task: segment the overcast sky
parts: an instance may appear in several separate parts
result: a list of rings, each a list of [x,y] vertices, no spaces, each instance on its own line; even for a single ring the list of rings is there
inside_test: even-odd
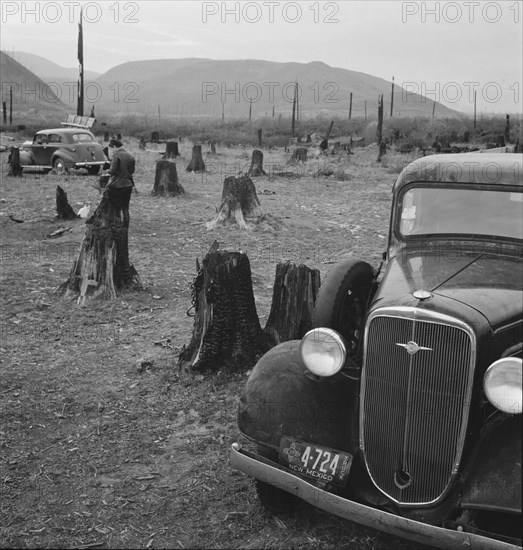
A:
[[[76,67],[77,34],[80,6],[84,5],[84,56],[86,69],[101,72],[126,61],[165,58],[202,57],[216,59],[262,59],[281,62],[292,61],[301,62],[322,61],[330,65],[363,72],[389,80],[394,76],[396,83],[459,110],[471,111],[476,90],[479,112],[521,112],[523,52],[523,2],[514,0],[493,2],[467,1],[463,2],[357,1],[286,2],[282,1],[203,2],[192,0],[103,1],[27,2],[3,0],[1,4],[1,46],[4,51],[25,51],[43,56],[65,67]]]

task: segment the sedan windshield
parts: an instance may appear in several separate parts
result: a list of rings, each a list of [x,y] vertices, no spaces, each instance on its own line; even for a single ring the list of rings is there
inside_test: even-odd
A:
[[[470,188],[412,188],[403,195],[401,208],[400,233],[405,237],[430,234],[482,235],[523,239],[523,193],[519,192],[483,190]]]

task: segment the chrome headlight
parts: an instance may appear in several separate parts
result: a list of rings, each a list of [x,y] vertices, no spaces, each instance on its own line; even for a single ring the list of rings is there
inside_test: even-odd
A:
[[[485,393],[489,401],[498,409],[506,413],[513,414],[520,414],[522,411],[522,368],[523,362],[521,358],[511,357],[496,360],[487,370],[485,374],[483,384]]]
[[[346,346],[341,335],[329,328],[317,328],[308,332],[303,338],[300,345],[300,352],[302,360],[308,369],[315,375],[324,377],[331,376],[339,372],[345,363],[346,355]]]

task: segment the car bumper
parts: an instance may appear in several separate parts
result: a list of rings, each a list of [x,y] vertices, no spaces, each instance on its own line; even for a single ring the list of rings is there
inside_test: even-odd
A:
[[[74,166],[77,167],[82,167],[99,166],[103,166],[107,162],[109,161],[93,161],[91,162],[75,162]]]
[[[400,537],[426,545],[449,550],[462,550],[466,549],[477,550],[516,550],[522,547],[510,544],[479,535],[462,531],[454,531],[426,524],[386,512],[348,500],[323,490],[289,472],[279,465],[259,456],[242,449],[238,443],[233,443],[230,456],[231,464],[234,468],[252,477],[284,490],[298,497],[316,507],[345,519]]]

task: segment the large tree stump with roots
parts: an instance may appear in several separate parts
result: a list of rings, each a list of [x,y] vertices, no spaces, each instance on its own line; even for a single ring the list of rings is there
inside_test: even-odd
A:
[[[178,146],[178,142],[173,141],[169,141],[167,142],[166,143],[166,150],[165,155],[167,159],[174,158],[175,158],[180,155]]]
[[[58,185],[56,189],[56,201],[57,215],[57,219],[62,220],[71,220],[76,219],[79,217],[74,211],[70,205],[67,198],[67,193]]]
[[[179,182],[177,172],[176,164],[169,160],[158,160],[156,163],[156,168],[154,186],[151,194],[154,196],[163,196],[167,195],[174,196],[182,195],[186,192],[183,187]]]
[[[255,186],[251,179],[247,176],[236,177],[232,176],[225,179],[222,194],[222,201],[218,215],[215,219],[207,224],[207,229],[211,230],[217,227],[217,225],[231,221],[236,223],[243,229],[247,229],[245,217],[262,217],[264,213],[257,195]]]
[[[299,147],[294,150],[291,159],[291,161],[307,162],[307,157],[308,149],[305,147]]]
[[[201,267],[197,264],[198,272],[193,283],[192,303],[194,310],[194,321],[192,337],[189,345],[184,347],[179,355],[178,363],[181,368],[194,371],[217,370],[224,366],[234,370],[247,370],[253,367],[259,357],[269,349],[268,341],[262,331],[256,311],[252,285],[250,264],[247,255],[238,252],[218,251],[216,242],[203,260]]]
[[[190,162],[186,169],[187,172],[205,172],[205,164],[203,160],[202,153],[202,145],[194,145],[192,151],[192,157]]]
[[[97,298],[112,299],[117,298],[117,291],[127,289],[131,290],[142,289],[142,283],[133,265],[129,262],[128,239],[128,231],[122,224],[108,198],[104,196],[94,213],[86,222],[86,232],[80,247],[80,252],[74,263],[67,280],[57,289],[67,296],[78,295],[78,304],[82,305],[88,300]]]
[[[248,172],[248,176],[253,177],[264,175],[267,173],[263,169],[263,155],[262,150],[254,149],[252,155],[251,165]]]
[[[298,266],[289,262],[277,264],[270,313],[264,331],[272,345],[295,339],[301,339],[312,327],[312,318],[314,306],[320,285],[320,272],[316,269],[311,269],[302,264]]]

